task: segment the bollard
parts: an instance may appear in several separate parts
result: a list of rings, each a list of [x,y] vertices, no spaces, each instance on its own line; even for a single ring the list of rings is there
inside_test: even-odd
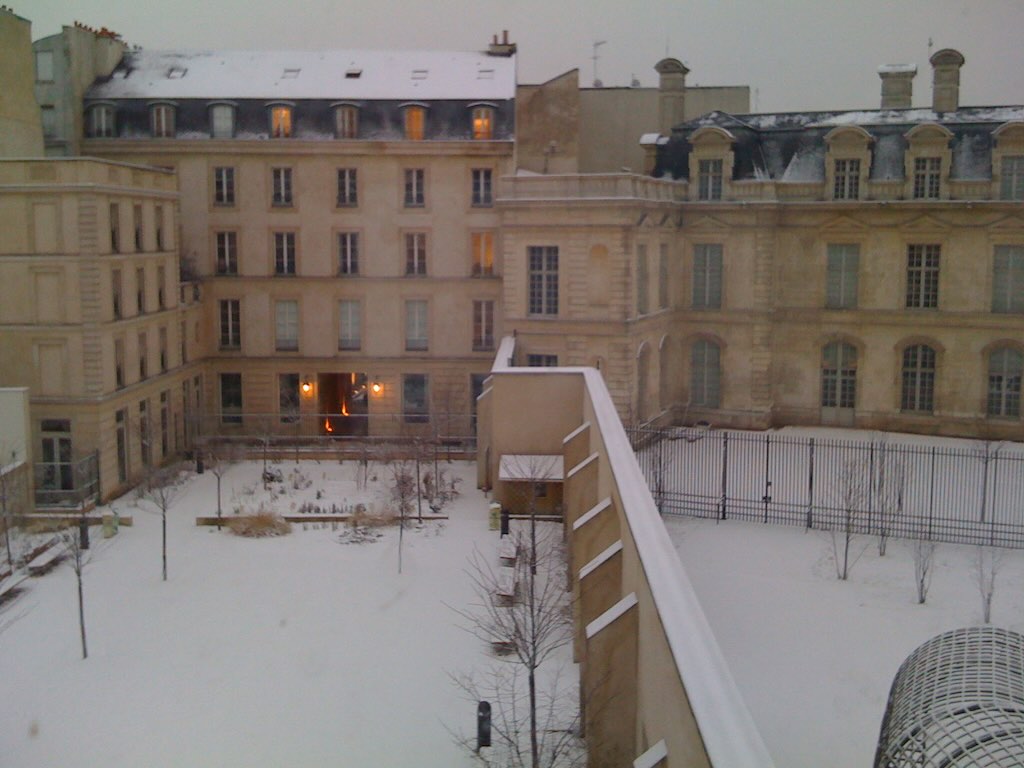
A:
[[[489,702],[485,701],[478,702],[477,717],[477,753],[483,747],[491,747],[491,706]]]

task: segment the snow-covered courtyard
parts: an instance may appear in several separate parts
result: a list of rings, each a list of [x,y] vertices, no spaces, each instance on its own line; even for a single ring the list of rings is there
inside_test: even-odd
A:
[[[295,524],[289,536],[253,540],[195,524],[195,517],[216,512],[216,478],[209,471],[193,478],[168,515],[168,582],[160,581],[160,516],[128,495],[114,503],[120,513],[134,516],[134,525],[105,541],[94,526],[92,558],[84,574],[89,659],[81,659],[74,572],[66,565],[24,583],[25,591],[0,607],[0,677],[6,694],[0,700],[0,764],[24,768],[62,766],[456,766],[470,764],[446,729],[475,733],[476,704],[463,699],[448,676],[489,664],[487,648],[459,625],[465,624],[448,606],[464,608],[477,600],[464,573],[470,552],[495,553],[499,534],[488,529],[487,499],[475,489],[473,464],[450,464],[461,479],[461,495],[443,510],[450,518],[405,530],[399,575],[397,527],[380,528],[381,538],[364,544],[342,544],[345,526]],[[355,464],[303,462],[302,471],[312,482],[305,495],[329,487],[320,504],[356,502]],[[259,496],[260,463],[232,465],[224,477],[224,508]],[[286,512],[301,495],[282,496]],[[295,464],[281,462],[285,476]]]

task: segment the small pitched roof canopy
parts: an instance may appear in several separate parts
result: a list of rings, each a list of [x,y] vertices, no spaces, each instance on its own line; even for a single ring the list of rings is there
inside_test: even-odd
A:
[[[564,478],[564,464],[562,455],[524,454],[507,454],[500,457],[499,479],[503,481],[562,482]]]
[[[423,50],[419,51],[141,51],[130,51],[108,80],[94,84],[87,95],[92,99],[158,98],[235,99],[441,99],[513,99],[515,95],[515,58],[472,52]]]

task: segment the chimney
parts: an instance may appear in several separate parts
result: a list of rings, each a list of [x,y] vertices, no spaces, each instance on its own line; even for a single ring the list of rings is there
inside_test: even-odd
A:
[[[492,41],[487,50],[487,55],[496,56],[510,57],[516,53],[517,47],[515,43],[509,42],[508,30],[503,30],[500,43],[497,34],[493,36]]]
[[[672,58],[666,58],[658,62],[654,68],[659,74],[658,130],[661,135],[671,135],[672,128],[685,120],[684,114],[685,102],[685,78],[689,71],[679,60]]]
[[[954,49],[942,49],[934,54],[930,59],[933,70],[933,92],[932,109],[936,112],[952,112],[957,110],[959,106],[959,93],[960,69],[965,61],[964,56]]]
[[[880,66],[877,71],[881,79],[881,109],[909,109],[912,105],[912,94],[913,80],[917,72],[917,67],[913,64],[893,64]]]

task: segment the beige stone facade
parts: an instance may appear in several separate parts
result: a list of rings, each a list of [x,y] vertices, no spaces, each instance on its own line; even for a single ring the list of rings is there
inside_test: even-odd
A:
[[[35,68],[31,44],[31,22],[14,14],[4,5],[0,10],[0,68],[4,73],[4,84],[0,91],[0,157],[37,157],[43,154],[42,130],[40,113],[34,98]]]

